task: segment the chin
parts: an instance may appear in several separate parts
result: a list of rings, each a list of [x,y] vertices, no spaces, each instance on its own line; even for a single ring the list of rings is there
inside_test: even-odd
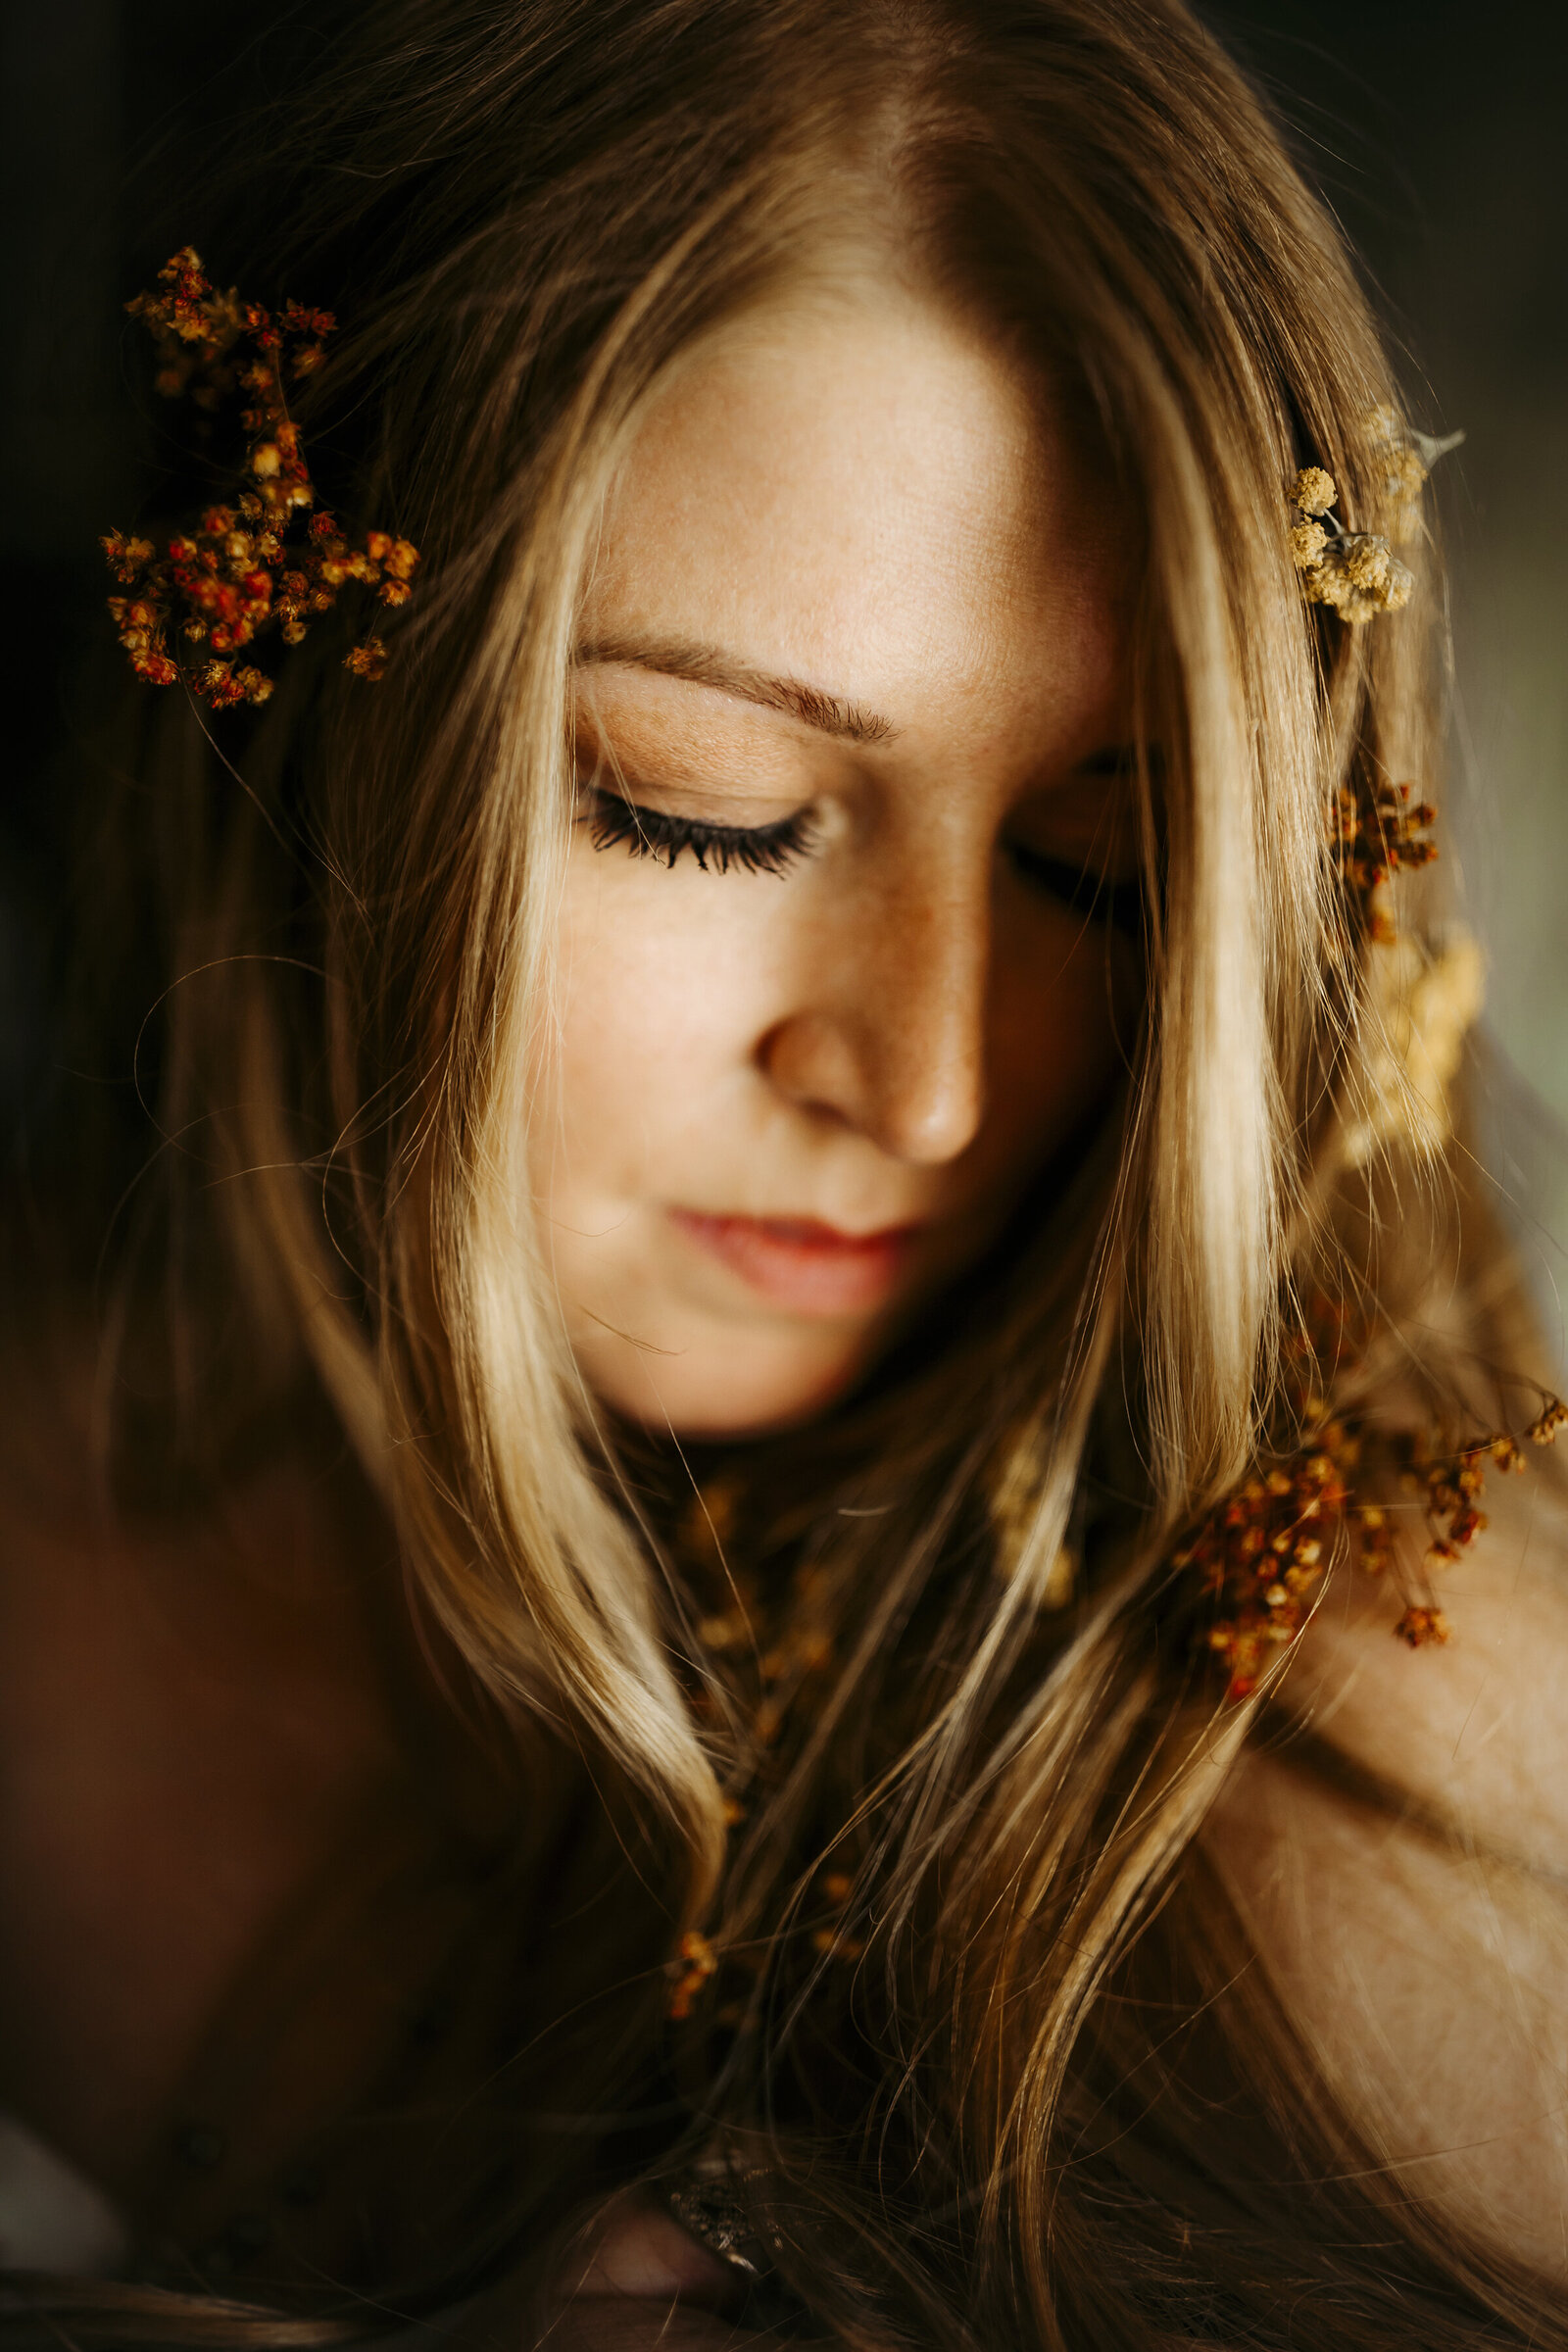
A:
[[[595,1341],[578,1351],[582,1369],[595,1393],[616,1413],[651,1430],[697,1442],[760,1438],[800,1427],[826,1413],[859,1382],[874,1352],[868,1339],[836,1348],[791,1349],[765,1343],[750,1345],[730,1332],[719,1341],[657,1355],[608,1337],[601,1329]]]

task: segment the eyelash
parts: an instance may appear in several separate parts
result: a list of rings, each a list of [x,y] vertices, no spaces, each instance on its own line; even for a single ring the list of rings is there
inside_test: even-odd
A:
[[[650,857],[670,868],[689,851],[701,870],[724,874],[736,870],[779,876],[811,846],[810,818],[805,809],[765,826],[742,827],[710,823],[645,808],[619,795],[587,786],[591,807],[585,814],[595,849],[603,851],[621,845],[634,857]]]
[[[1113,882],[1102,874],[1015,844],[1008,847],[1014,866],[1029,880],[1062,902],[1068,908],[1092,920],[1102,920],[1136,940],[1143,937],[1147,906],[1141,880]]]
[[[591,805],[584,816],[596,851],[623,847],[633,857],[649,857],[670,868],[689,851],[700,870],[725,874],[732,870],[780,875],[812,845],[809,815],[804,809],[764,827],[740,827],[705,822],[648,808],[596,786],[583,787]],[[1011,844],[1008,855],[1024,877],[1089,919],[1102,919],[1137,938],[1143,932],[1144,899],[1141,883],[1113,883],[1092,870]]]

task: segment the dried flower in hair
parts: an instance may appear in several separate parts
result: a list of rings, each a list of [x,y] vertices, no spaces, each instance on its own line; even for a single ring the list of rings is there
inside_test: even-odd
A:
[[[671,2020],[679,2022],[688,2017],[698,1997],[718,1969],[718,1958],[710,1940],[697,1931],[688,1931],[680,1937],[676,1957],[666,1965],[672,1983],[666,2012]]]
[[[1406,446],[1390,448],[1384,481],[1385,491],[1398,508],[1412,508],[1426,485],[1429,470],[1413,448]]]
[[[1461,430],[1438,439],[1406,426],[1391,404],[1382,404],[1370,411],[1364,421],[1367,438],[1384,463],[1383,490],[1395,511],[1394,521],[1396,528],[1411,516],[1437,461],[1461,444],[1465,436]]]
[[[386,651],[384,643],[379,637],[372,636],[362,645],[354,647],[345,659],[345,666],[353,673],[373,682],[379,680],[384,673]]]
[[[1301,1448],[1258,1471],[1213,1509],[1172,1556],[1172,1568],[1195,1573],[1198,1591],[1218,1604],[1206,1634],[1208,1650],[1225,1666],[1227,1694],[1236,1700],[1250,1695],[1277,1653],[1298,1633],[1311,1594],[1324,1570],[1349,1499],[1348,1476],[1359,1453],[1356,1433],[1345,1422],[1324,1418]]]
[[[1398,940],[1374,968],[1370,1010],[1374,1025],[1365,1064],[1365,1093],[1347,1121],[1342,1150],[1348,1166],[1360,1166],[1394,1139],[1406,1138],[1422,1150],[1436,1151],[1446,1141],[1451,1125],[1448,1091],[1459,1065],[1464,1039],[1482,1010],[1485,994],[1485,960],[1479,945],[1470,934],[1456,930],[1436,956],[1411,940]]]
[[[1407,1602],[1395,1631],[1412,1648],[1447,1642],[1449,1625],[1430,1591],[1429,1575],[1457,1561],[1488,1526],[1481,1499],[1489,1467],[1517,1471],[1525,1459],[1514,1436],[1494,1431],[1457,1448],[1440,1433],[1386,1429],[1358,1412],[1333,1412],[1316,1388],[1318,1363],[1338,1354],[1345,1318],[1321,1300],[1298,1346],[1297,1373],[1280,1399],[1280,1419],[1296,1436],[1202,1518],[1171,1559],[1199,1602],[1210,1604],[1202,1637],[1209,1655],[1224,1667],[1228,1698],[1246,1699],[1297,1637],[1321,1576],[1340,1546],[1358,1556],[1363,1570],[1376,1576],[1397,1570],[1402,1556]],[[1568,1406],[1550,1396],[1527,1434],[1548,1442],[1568,1420]],[[1427,1540],[1419,1560],[1398,1544],[1401,1517],[1412,1524],[1418,1515]],[[1407,1505],[1361,1498],[1355,1490],[1373,1485],[1411,1497]]]
[[[1304,516],[1317,517],[1329,513],[1337,503],[1337,490],[1332,475],[1323,467],[1314,466],[1302,468],[1296,476],[1289,493],[1290,502],[1299,508]]]
[[[1558,1431],[1568,1423],[1568,1407],[1561,1398],[1554,1396],[1548,1397],[1541,1413],[1529,1426],[1525,1434],[1530,1441],[1541,1446],[1549,1446],[1554,1443]]]
[[[1342,532],[1327,542],[1318,557],[1301,568],[1306,601],[1327,606],[1351,625],[1361,625],[1381,612],[1398,611],[1408,603],[1414,584],[1412,572],[1392,554],[1388,541],[1379,534]]]
[[[1286,497],[1300,518],[1290,527],[1290,545],[1307,601],[1327,607],[1352,625],[1362,625],[1380,613],[1403,609],[1413,592],[1413,575],[1395,554],[1386,531],[1348,531],[1333,514],[1339,495],[1333,476],[1321,466],[1309,466],[1297,472]],[[1383,404],[1362,419],[1366,437],[1383,467],[1383,502],[1389,513],[1383,517],[1397,537],[1403,535],[1436,460],[1463,440],[1462,432],[1439,441],[1405,427],[1391,405]]]
[[[1439,853],[1430,832],[1437,815],[1431,804],[1414,798],[1414,788],[1405,782],[1392,787],[1362,775],[1340,788],[1330,805],[1328,820],[1329,843],[1343,882],[1359,906],[1367,933],[1376,944],[1393,946],[1396,936],[1389,907],[1387,886],[1396,872],[1421,868],[1434,860]]]
[[[1339,491],[1330,472],[1312,465],[1298,471],[1286,495],[1297,515],[1288,530],[1289,545],[1306,602],[1331,609],[1352,626],[1404,608],[1413,593],[1414,578],[1382,531],[1348,531],[1333,514]],[[1359,904],[1364,933],[1376,944],[1393,945],[1396,937],[1387,884],[1397,870],[1427,864],[1438,854],[1430,832],[1435,813],[1427,802],[1413,800],[1410,786],[1390,787],[1362,777],[1340,788],[1330,808],[1330,840],[1343,879]],[[1386,495],[1400,519],[1415,500],[1435,460],[1463,438],[1457,434],[1441,443],[1407,430],[1387,404],[1363,418],[1366,438],[1384,462]]]
[[[1328,543],[1327,534],[1322,524],[1315,519],[1309,519],[1293,526],[1289,534],[1293,557],[1298,568],[1306,571],[1318,563]]]
[[[158,390],[211,412],[237,397],[248,447],[233,504],[209,507],[192,529],[171,538],[162,555],[151,540],[111,532],[101,542],[116,578],[135,594],[109,599],[109,609],[137,674],[154,684],[183,683],[214,710],[268,700],[273,684],[259,668],[226,661],[274,623],[284,644],[296,645],[350,581],[371,587],[388,608],[406,604],[419,557],[412,542],[375,530],[356,549],[331,516],[318,512],[297,426],[288,416],[286,382],[315,373],[335,321],[330,313],[288,302],[276,315],[211,286],[195,251],[187,246],[160,271],[160,292],[140,294],[125,307],[148,325],[159,351]],[[379,679],[385,663],[385,644],[374,634],[348,655],[345,665],[361,678]],[[174,647],[203,647],[203,657],[180,659]]]
[[[1286,495],[1300,518],[1290,527],[1290,545],[1307,601],[1328,606],[1352,624],[1361,624],[1379,612],[1397,610],[1407,603],[1413,588],[1413,575],[1394,555],[1387,539],[1376,533],[1347,531],[1332,514],[1338,494],[1334,479],[1322,466],[1308,466],[1298,471]]]
[[[1450,1629],[1445,1613],[1435,1606],[1413,1605],[1405,1610],[1396,1626],[1396,1636],[1414,1649],[1426,1646],[1446,1644],[1450,1638]]]

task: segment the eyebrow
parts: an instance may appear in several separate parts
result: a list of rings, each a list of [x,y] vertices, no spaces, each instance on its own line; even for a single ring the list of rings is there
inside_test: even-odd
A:
[[[812,729],[842,741],[866,746],[887,742],[898,732],[891,721],[853,703],[798,679],[768,674],[716,647],[679,639],[612,637],[592,641],[579,647],[574,658],[579,667],[598,664],[634,666],[700,684],[749,703],[786,714]]]

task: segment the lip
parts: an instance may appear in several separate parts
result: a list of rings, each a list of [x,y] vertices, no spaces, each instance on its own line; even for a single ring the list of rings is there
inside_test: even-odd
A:
[[[679,1231],[765,1298],[800,1314],[829,1318],[870,1313],[886,1303],[898,1286],[923,1227],[912,1223],[862,1235],[852,1235],[814,1219],[742,1216],[673,1208],[668,1213]]]

